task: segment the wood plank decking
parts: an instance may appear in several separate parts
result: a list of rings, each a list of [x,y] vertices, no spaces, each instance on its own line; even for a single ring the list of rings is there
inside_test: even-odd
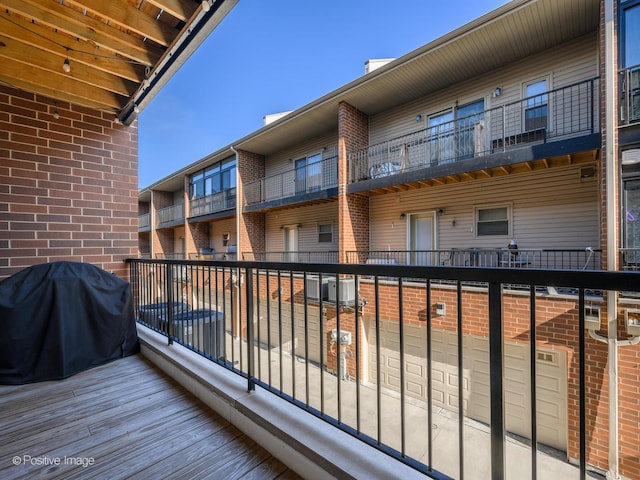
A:
[[[53,479],[103,479],[210,478],[218,480],[235,479],[271,479],[292,480],[300,478],[261,447],[158,370],[139,354],[83,372],[61,381],[45,382],[16,386],[0,386],[0,479],[32,478]]]

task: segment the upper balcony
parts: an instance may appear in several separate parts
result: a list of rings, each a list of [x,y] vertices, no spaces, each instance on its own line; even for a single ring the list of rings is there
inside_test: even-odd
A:
[[[307,164],[278,174],[267,176],[253,182],[249,182],[244,186],[245,198],[245,211],[258,211],[290,204],[326,199],[337,195],[338,174],[337,169],[337,155],[316,162]]]
[[[209,195],[191,199],[189,203],[189,218],[215,214],[235,209],[236,205],[236,187]]]
[[[621,93],[620,117],[621,125],[628,125],[640,123],[640,64],[620,71],[621,86],[620,91]]]
[[[418,182],[425,179],[451,176],[477,170],[486,172],[512,164],[525,163],[536,160],[599,149],[598,120],[597,108],[598,102],[597,78],[563,87],[451,121],[441,123],[379,143],[348,152],[350,192],[406,183]]]
[[[138,231],[148,231],[150,230],[151,222],[151,215],[150,213],[146,213],[138,216]]]
[[[181,202],[164,208],[158,209],[156,213],[156,228],[168,228],[180,225],[184,222],[185,216],[185,204]]]

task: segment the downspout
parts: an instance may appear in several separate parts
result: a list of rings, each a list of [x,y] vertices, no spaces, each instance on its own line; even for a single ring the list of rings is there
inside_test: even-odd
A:
[[[230,144],[230,150],[234,153],[236,161],[236,223],[236,261],[242,260],[239,257],[242,251],[240,247],[240,237],[239,233],[240,221],[240,216],[242,209],[242,202],[238,193],[244,193],[242,187],[242,192],[238,192],[238,188],[240,185],[239,178],[238,157],[238,153],[234,146]],[[241,279],[241,272],[238,268],[235,282],[233,282],[237,290],[238,297],[236,302],[235,315],[235,329],[232,327],[232,336],[236,333],[239,337],[241,334],[241,320],[239,302]]]
[[[607,257],[607,270],[616,270],[618,241],[617,230],[617,196],[616,192],[617,174],[616,149],[615,142],[616,124],[615,117],[617,110],[616,106],[615,87],[616,72],[615,67],[614,4],[615,0],[604,0],[605,40],[604,44],[605,92],[605,153],[607,230],[606,235]],[[616,291],[608,291],[607,298],[607,312],[608,326],[607,330],[608,350],[609,404],[608,459],[609,469],[605,477],[610,480],[619,480],[618,409],[618,363],[617,340],[617,305],[618,295]]]

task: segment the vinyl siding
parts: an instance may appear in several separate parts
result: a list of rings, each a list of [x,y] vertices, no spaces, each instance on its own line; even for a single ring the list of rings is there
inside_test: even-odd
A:
[[[419,213],[443,209],[445,214],[436,217],[436,244],[439,249],[478,247],[487,248],[505,248],[512,237],[522,249],[584,248],[589,247],[600,248],[599,233],[599,209],[597,181],[593,178],[579,181],[579,167],[574,166],[548,170],[422,189],[403,193],[375,196],[370,199],[370,213],[371,223],[370,250],[407,250],[407,217],[400,219],[401,214]],[[493,205],[509,205],[512,218],[511,235],[486,237],[475,237],[475,208]]]
[[[290,149],[282,151],[270,156],[265,159],[265,176],[276,175],[295,168],[295,160],[321,152],[324,159],[337,155],[337,133],[324,135],[307,143],[302,144]],[[322,150],[326,147],[326,150]]]
[[[235,217],[224,219],[210,223],[209,239],[209,247],[214,248],[217,253],[224,253],[227,247],[223,246],[223,241],[222,237],[223,233],[227,232],[231,233],[229,245],[237,245],[236,225],[236,221]]]
[[[558,88],[596,77],[598,73],[598,49],[596,36],[590,34],[568,43],[479,77],[453,86],[436,94],[394,108],[370,118],[370,144],[374,144],[393,138],[414,132],[426,127],[426,121],[428,116],[451,109],[455,105],[464,105],[484,98],[486,109],[517,101],[523,98],[523,83],[546,76],[550,78],[550,89]],[[500,97],[492,98],[492,92],[499,86],[502,90]],[[416,114],[421,114],[424,119],[420,122],[416,121]]]
[[[267,213],[266,218],[266,251],[271,252],[279,252],[284,251],[284,236],[281,226],[300,225],[298,232],[298,250],[302,252],[311,251],[325,252],[338,250],[338,202],[331,202],[317,205],[313,205]],[[317,228],[318,224],[329,224],[333,224],[333,238],[331,243],[319,243]]]

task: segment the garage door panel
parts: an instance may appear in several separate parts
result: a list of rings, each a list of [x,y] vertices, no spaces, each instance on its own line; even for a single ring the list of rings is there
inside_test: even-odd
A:
[[[538,424],[538,440],[542,443],[565,450],[567,425],[566,400],[566,352],[538,347],[538,351],[543,352],[542,361],[536,361]],[[530,436],[530,390],[529,345],[504,341],[504,354],[505,423],[507,430],[526,437]],[[466,415],[477,420],[489,423],[490,419],[489,363],[488,338],[464,334],[463,343],[463,405]],[[433,329],[432,334],[432,369],[431,374],[433,404],[454,411],[458,410],[458,340],[456,332]],[[426,344],[426,333],[424,328],[411,326],[411,334],[405,327],[405,390],[408,395],[425,400],[427,391]],[[397,336],[398,322],[383,321],[384,327],[380,329],[381,343],[385,345],[386,365],[382,370],[395,370],[395,373],[387,372],[386,386],[400,390],[400,365]],[[375,360],[369,365],[375,369]],[[375,342],[373,334],[369,340]]]

